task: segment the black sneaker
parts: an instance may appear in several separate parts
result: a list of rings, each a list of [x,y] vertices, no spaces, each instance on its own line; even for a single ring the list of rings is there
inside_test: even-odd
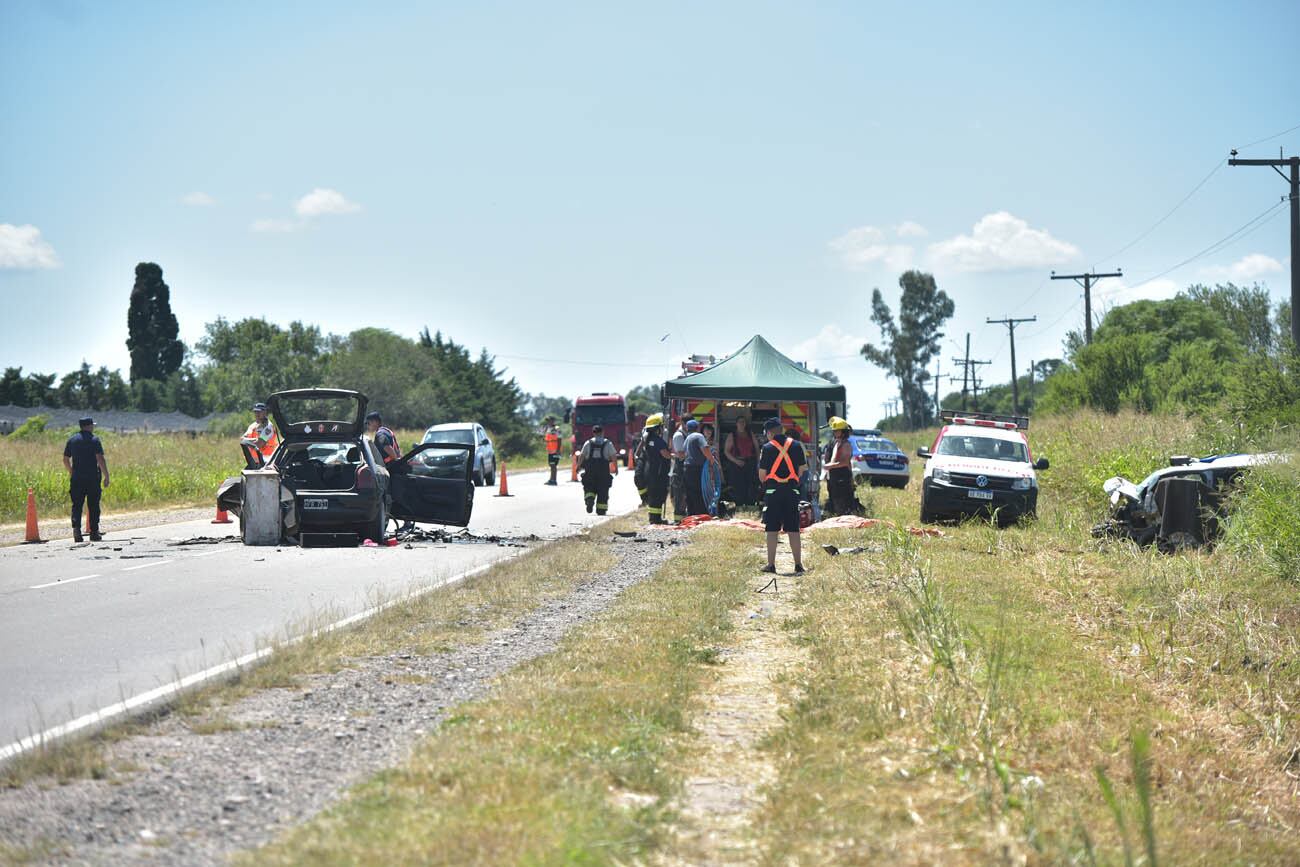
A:
[[[763,573],[774,574],[776,573],[776,569],[774,565],[765,565],[759,570]]]
[[[102,535],[97,532],[92,532],[89,537],[90,541],[95,542],[102,541]]]
[[[798,575],[799,574],[804,574],[806,569],[800,564],[796,564],[794,568],[794,574]]]
[[[73,539],[74,543],[80,543],[84,542],[82,533],[78,530],[74,530],[73,535]]]

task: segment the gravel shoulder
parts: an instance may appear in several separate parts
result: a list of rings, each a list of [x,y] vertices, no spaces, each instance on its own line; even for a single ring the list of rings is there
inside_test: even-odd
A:
[[[233,853],[265,843],[334,802],[350,785],[402,760],[422,737],[438,727],[457,704],[484,696],[501,673],[553,650],[564,635],[608,607],[623,591],[653,573],[690,536],[672,531],[646,531],[636,538],[613,537],[606,544],[617,558],[615,566],[481,639],[426,656],[396,648],[389,654],[353,659],[346,670],[303,678],[294,688],[263,689],[221,709],[221,726],[202,735],[175,713],[148,725],[139,733],[106,747],[110,766],[119,770],[106,780],[77,780],[64,785],[36,782],[0,793],[0,855],[60,864],[222,864]]]

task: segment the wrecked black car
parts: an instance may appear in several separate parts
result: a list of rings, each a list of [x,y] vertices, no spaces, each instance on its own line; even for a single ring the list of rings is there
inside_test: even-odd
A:
[[[279,392],[268,397],[267,408],[280,434],[280,445],[264,465],[257,451],[243,444],[246,466],[243,474],[227,479],[218,490],[217,506],[239,516],[244,541],[252,542],[246,512],[257,491],[271,485],[270,497],[279,502],[279,516],[272,535],[302,541],[307,534],[363,540],[383,541],[390,519],[464,527],[469,524],[473,503],[474,446],[462,443],[425,442],[386,466],[365,435],[366,396],[351,390],[317,388]]]
[[[1137,485],[1121,477],[1113,477],[1103,482],[1103,490],[1110,496],[1111,516],[1092,529],[1094,537],[1127,538],[1142,546],[1155,544],[1164,552],[1213,544],[1218,535],[1232,488],[1251,467],[1284,459],[1282,455],[1270,453],[1214,455],[1200,458],[1172,456],[1169,466],[1158,469]]]

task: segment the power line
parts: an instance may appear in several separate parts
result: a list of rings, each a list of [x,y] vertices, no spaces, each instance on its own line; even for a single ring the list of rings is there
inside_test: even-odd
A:
[[[597,361],[545,358],[526,356],[493,353],[493,357],[509,360],[522,361],[551,364],[565,364],[598,367],[607,367],[624,368],[629,367],[662,369],[673,365],[662,363],[630,363]]]
[[[1241,146],[1237,146],[1236,150],[1241,151],[1254,146],[1280,137],[1294,131],[1300,130],[1300,124],[1278,133]]]
[[[1196,260],[1219,250],[1236,240],[1243,238],[1267,222],[1266,217],[1271,219],[1287,201],[1283,200],[1272,205],[1240,227],[1199,252],[1156,274],[1136,282],[1135,286],[1147,283],[1164,276]]]
[[[1233,150],[1228,163],[1233,166],[1241,165],[1270,167],[1287,181],[1289,186],[1289,195],[1283,200],[1289,202],[1290,217],[1291,285],[1291,332],[1293,341],[1300,346],[1300,264],[1296,261],[1300,256],[1300,157],[1282,158],[1280,151],[1278,159],[1237,159],[1237,150]],[[1280,170],[1282,166],[1289,166],[1289,177]]]
[[[1201,189],[1224,165],[1222,159],[1217,159],[1211,171],[1207,174],[1174,206],[1146,230],[1115,252],[1103,257],[1096,261],[1111,261],[1131,248],[1147,237],[1164,223]]]
[[[1091,290],[1093,283],[1100,279],[1122,277],[1122,270],[1098,274],[1094,270],[1088,273],[1064,275],[1058,275],[1053,271],[1050,276],[1052,280],[1072,279],[1084,288],[1085,313],[1085,343],[1089,345],[1092,341],[1092,317]]]

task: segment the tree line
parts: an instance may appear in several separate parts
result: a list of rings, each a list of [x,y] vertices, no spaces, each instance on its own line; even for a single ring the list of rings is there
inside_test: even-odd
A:
[[[324,334],[318,326],[296,321],[284,327],[255,316],[233,321],[222,318],[206,324],[203,337],[191,349],[178,339],[179,329],[161,267],[153,263],[140,263],[129,301],[127,346],[131,356],[130,380],[117,371],[84,362],[78,369],[61,377],[8,366],[0,377],[0,404],[102,410],[179,411],[199,418],[210,413],[246,412],[252,403],[280,390],[327,385],[352,388],[362,392],[392,427],[419,428],[435,423],[474,420],[492,431],[505,451],[518,453],[533,448],[535,436],[528,409],[532,401],[484,349],[476,354],[442,334],[424,329],[415,340],[379,328],[362,328],[345,335]]]

